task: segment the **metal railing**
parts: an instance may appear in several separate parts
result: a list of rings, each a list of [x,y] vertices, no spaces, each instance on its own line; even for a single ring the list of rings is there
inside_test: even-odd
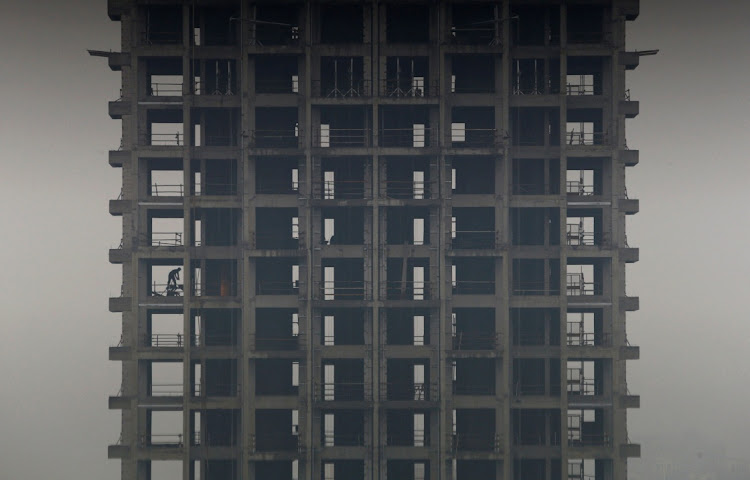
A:
[[[586,132],[573,130],[566,133],[565,142],[569,145],[583,145],[587,146],[596,145],[603,145],[606,141],[606,136],[604,132]]]
[[[363,147],[370,146],[372,135],[370,129],[356,128],[345,129],[343,128],[333,128],[323,131],[319,128],[316,128],[313,138],[313,146],[322,148]]]
[[[234,397],[240,394],[241,389],[241,385],[237,383],[218,384],[210,383],[205,384],[200,382],[193,383],[192,397]]]
[[[453,282],[453,294],[458,295],[493,295],[495,292],[495,280],[457,280]]]
[[[146,31],[142,32],[141,43],[149,45],[158,44],[182,44],[182,31],[156,31],[148,29]]]
[[[300,349],[304,338],[302,334],[281,337],[263,336],[256,334],[250,336],[251,347],[257,351],[292,351]]]
[[[321,281],[317,282],[317,286],[318,298],[325,300],[361,300],[370,297],[367,287],[367,282],[363,281],[357,281],[342,280],[338,281]]]
[[[321,383],[318,398],[322,401],[362,401],[366,400],[371,396],[367,384],[363,382],[335,382],[333,383]]]
[[[183,396],[183,383],[170,383],[162,384],[160,383],[150,384],[149,395],[152,396]]]
[[[287,451],[299,451],[301,447],[299,436],[291,433],[268,433],[264,432],[262,433],[253,435],[251,439],[251,451],[256,452]]]
[[[430,386],[426,383],[414,382],[391,382],[381,386],[381,394],[385,400],[396,401],[429,401],[437,396],[436,392],[431,392]]]
[[[552,192],[549,184],[527,184],[513,183],[512,187],[512,191],[514,195],[547,195],[552,194]]]
[[[495,388],[494,384],[464,384],[455,380],[452,385],[453,395],[460,395],[486,396],[495,394]]]
[[[255,92],[258,94],[293,94],[295,95],[299,93],[299,80],[295,81],[289,76],[288,81],[280,80],[262,80],[256,79],[255,86]]]
[[[438,96],[440,92],[438,82],[434,81],[430,82],[426,85],[422,82],[415,82],[410,78],[404,78],[402,79],[389,79],[381,80],[380,85],[379,93],[381,97],[412,98],[418,98]]]
[[[515,436],[514,439],[514,444],[519,445],[530,445],[541,446],[545,445],[558,446],[560,445],[560,436],[555,432],[551,432],[549,439],[544,433],[536,434],[522,433]]]
[[[256,294],[261,295],[296,295],[299,290],[299,283],[290,281],[275,281],[258,279],[256,286]]]
[[[251,142],[254,147],[263,148],[299,148],[301,139],[294,129],[282,130],[275,130],[265,129],[263,130],[253,130],[251,134]]]
[[[596,194],[595,187],[594,185],[586,184],[582,182],[577,180],[571,181],[566,181],[566,193],[570,195],[591,196]]]
[[[185,335],[179,333],[175,334],[143,334],[143,345],[147,347],[159,348],[160,347],[183,347],[185,342]]]
[[[384,283],[386,300],[427,300],[431,298],[432,284],[428,281],[415,281],[389,280]]]
[[[494,249],[497,245],[497,232],[494,230],[457,230],[451,233],[456,235],[451,240],[451,248],[456,249]]]
[[[182,96],[183,90],[183,83],[152,82],[148,87],[148,96]]]
[[[381,147],[423,148],[431,146],[432,129],[426,126],[424,129],[404,128],[381,128],[379,131],[379,143]]]
[[[567,83],[566,89],[567,95],[572,96],[584,96],[597,95],[597,89],[595,85],[591,84],[575,84]]]
[[[269,182],[264,180],[263,184],[256,185],[256,194],[299,194],[299,182]]]
[[[603,433],[599,434],[582,434],[576,431],[569,430],[568,435],[568,442],[569,446],[607,446],[611,444],[611,440],[609,435]]]
[[[609,35],[607,32],[599,31],[568,31],[567,35],[568,43],[571,44],[587,44],[604,43],[609,40]]]
[[[406,180],[402,181],[394,180],[387,180],[382,184],[381,192],[382,198],[403,199],[429,199],[435,183],[430,181],[416,181]]]
[[[611,334],[605,333],[588,332],[578,331],[568,331],[566,335],[567,337],[567,346],[607,346],[611,345]],[[578,324],[574,322],[574,329]],[[572,325],[569,322],[569,327]]]
[[[206,182],[202,184],[196,184],[194,187],[194,196],[222,196],[237,195],[238,190],[238,186],[236,182],[223,183],[217,182]]]
[[[234,146],[237,144],[237,140],[236,136],[230,135],[215,135],[205,135],[201,143],[200,147],[219,147]]]
[[[585,281],[584,274],[575,272],[577,273],[566,273],[566,294],[569,296],[587,296],[600,294],[598,286],[595,282],[591,282]]]
[[[593,246],[599,243],[599,236],[595,232],[585,231],[582,225],[578,223],[566,225],[566,243],[570,246]]]
[[[402,446],[406,447],[417,446],[415,447],[429,446],[429,438],[426,434],[425,430],[421,429],[416,429],[411,432],[413,433],[399,434],[388,434],[386,440],[388,446]]]
[[[154,146],[185,146],[185,138],[183,133],[179,132],[175,132],[173,133],[153,133],[142,135],[142,144]]]
[[[166,246],[171,246],[171,247],[183,245],[183,236],[182,232],[151,232],[151,246],[159,247]]]
[[[183,285],[181,284],[159,283],[153,282],[151,286],[152,288],[151,292],[151,296],[179,297],[183,295]]]
[[[313,80],[311,85],[312,89],[312,96],[319,98],[347,98],[370,97],[372,93],[370,81],[362,79],[363,80],[355,80],[351,82],[344,82],[344,85],[337,85],[332,82],[328,82],[324,83],[319,80]]]
[[[323,187],[321,191],[316,192],[318,198],[327,199],[351,199],[364,198],[365,188],[365,180],[346,180],[344,181],[323,181],[318,183],[318,185]]]
[[[455,451],[473,451],[500,452],[502,448],[502,444],[500,435],[493,433],[452,433],[452,449]]]
[[[153,447],[181,447],[184,445],[183,440],[183,434],[147,434],[145,435],[141,435],[140,440],[140,448]]]
[[[254,248],[261,249],[285,249],[287,250],[300,248],[301,243],[299,238],[292,237],[290,233],[284,234],[285,233],[275,234],[260,234],[256,232],[252,232],[251,239]]]
[[[537,396],[546,394],[546,384],[539,384],[519,382],[514,385],[514,396]]]
[[[578,368],[567,368],[567,392],[569,395],[586,396],[593,396],[598,394],[597,387],[595,379],[587,378],[583,375],[582,369]]]
[[[150,196],[167,196],[180,197],[184,196],[184,186],[181,184],[162,184],[152,183],[150,191]]]
[[[324,431],[322,441],[324,447],[343,446],[364,446],[365,434],[340,434],[330,431]]]
[[[502,137],[496,128],[462,128],[458,129],[451,129],[445,142],[455,148],[471,148],[494,147],[498,147],[502,145]]]
[[[500,343],[500,334],[495,332],[462,332],[458,331],[452,337],[452,346],[453,350],[491,350],[496,348]]]

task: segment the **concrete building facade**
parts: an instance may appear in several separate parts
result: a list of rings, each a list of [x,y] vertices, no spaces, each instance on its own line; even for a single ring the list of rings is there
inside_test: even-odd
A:
[[[110,359],[122,363],[122,388],[108,403],[123,416],[120,440],[109,447],[109,457],[121,460],[122,480],[452,480],[627,480],[627,459],[641,454],[627,434],[627,409],[640,406],[627,387],[626,362],[640,355],[626,338],[626,312],[638,309],[638,298],[625,294],[625,266],[638,260],[638,250],[627,245],[624,219],[638,211],[638,201],[627,197],[624,173],[638,162],[638,152],[625,145],[625,120],[639,113],[625,86],[626,70],[637,67],[639,54],[625,50],[625,25],[639,15],[638,0],[318,0],[108,0],[109,17],[121,23],[122,51],[100,52],[122,76],[122,98],[109,103],[110,117],[122,120],[122,143],[108,158],[122,173],[122,192],[109,209],[123,221],[121,248],[110,250],[110,261],[123,267],[122,293],[109,304],[122,318],[122,341],[110,350]]]

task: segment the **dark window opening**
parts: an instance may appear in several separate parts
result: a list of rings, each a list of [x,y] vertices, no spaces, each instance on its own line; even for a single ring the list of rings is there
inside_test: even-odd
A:
[[[496,363],[495,359],[474,358],[459,358],[454,360],[453,369],[453,393],[456,395],[495,395],[496,368]]]
[[[417,5],[403,5],[395,3],[391,3],[387,5],[386,18],[386,33],[387,43],[425,43],[429,41],[429,6]]]
[[[256,223],[254,231],[252,232],[255,240],[255,247],[261,249],[298,249],[300,242],[300,238],[298,210],[295,208],[256,208]]]
[[[257,395],[272,395],[285,396],[297,395],[299,386],[294,383],[294,376],[299,373],[294,371],[299,369],[299,362],[289,359],[275,359],[259,359],[255,361],[255,389]]]
[[[417,157],[387,157],[386,164],[385,195],[387,198],[402,199],[426,199],[431,197],[434,186],[430,179],[430,170],[431,164],[430,159]]]
[[[192,334],[194,337],[194,345],[198,345],[207,347],[220,346],[234,346],[240,344],[240,335],[241,311],[237,309],[200,309],[192,311]]]
[[[192,235],[194,246],[233,246],[237,245],[241,236],[241,211],[237,209],[199,208],[193,210]]]
[[[326,309],[321,312],[321,324],[322,328],[321,343],[328,346],[339,345],[364,345],[365,324],[364,311],[359,309],[342,308],[340,309]]]
[[[432,286],[430,280],[429,259],[425,258],[387,258],[387,265],[386,296],[388,300],[427,300],[431,298]]]
[[[299,287],[299,267],[297,258],[288,258],[278,257],[276,258],[259,258],[255,260],[256,264],[256,295],[297,295]]]
[[[430,316],[428,310],[420,309],[388,309],[386,315],[386,343],[389,345],[411,345],[420,346],[429,344],[430,332]]]
[[[194,21],[193,42],[196,45],[219,46],[238,45],[239,41],[240,21],[241,19],[239,10],[228,8],[203,8],[198,10]]]
[[[529,246],[538,245],[548,245],[552,246],[560,244],[560,210],[557,208],[511,208],[510,213],[510,227],[512,234],[513,245]]]
[[[542,346],[547,345],[556,346],[560,346],[560,315],[559,310],[555,309],[521,308],[515,308],[510,310],[511,320],[512,344],[515,346]]]
[[[371,142],[371,113],[369,107],[338,107],[326,106],[319,109],[319,119],[320,125],[316,128],[313,137],[313,147],[358,147],[369,146]]]
[[[259,308],[255,310],[255,350],[261,351],[286,350],[296,350],[299,346],[299,339],[300,335],[299,326],[299,317],[296,309],[268,308]]]
[[[429,68],[429,57],[388,56],[386,60],[386,75],[381,88],[381,95],[388,97],[416,97],[433,96],[438,93],[435,85],[430,83]]]
[[[560,163],[558,159],[513,159],[512,182],[513,194],[518,195],[555,195],[559,194],[560,188]]]
[[[513,294],[526,296],[531,295],[560,295],[560,263],[559,259],[513,259]]]
[[[425,359],[388,359],[386,365],[387,371],[386,400],[415,401],[429,401],[431,397],[429,360]]]
[[[361,158],[351,158],[329,157],[322,160],[320,176],[320,182],[315,184],[315,197],[328,200],[341,199],[360,199],[365,197],[365,176],[366,160]]]
[[[494,295],[495,291],[495,261],[491,258],[454,257],[452,266],[453,274],[452,282],[453,286],[453,293],[457,295]]]
[[[365,212],[363,208],[349,207],[341,207],[339,208],[325,208],[321,210],[321,231],[322,235],[321,239],[321,243],[331,245],[364,245],[364,234]]]
[[[261,194],[297,194],[299,191],[300,180],[299,173],[299,160],[296,158],[282,157],[255,157],[255,185],[256,193]]]
[[[450,138],[452,147],[492,147],[499,145],[500,139],[495,128],[495,112],[493,107],[453,107],[451,114],[451,136]]]
[[[321,43],[328,44],[357,43],[364,43],[364,11],[362,5],[353,5],[340,4],[336,5],[320,5],[320,33]]]
[[[556,446],[561,444],[561,414],[559,409],[513,409],[511,415],[511,419],[513,427],[513,441],[514,445],[525,446]]]
[[[406,207],[388,207],[385,211],[387,229],[386,238],[386,243],[390,245],[424,245],[429,244],[430,218],[429,208],[411,207]]]
[[[293,433],[293,410],[279,409],[257,409],[255,415],[255,450],[260,452],[281,451],[297,451],[298,447],[298,436]]]
[[[431,141],[432,133],[430,126],[430,108],[419,106],[382,106],[380,112],[379,138],[381,147],[409,147],[422,148],[430,146],[433,142]]]
[[[514,145],[521,146],[555,146],[560,144],[560,117],[558,109],[550,109],[534,107],[511,108],[511,132]]]
[[[499,439],[495,429],[495,409],[456,409],[454,412],[454,432],[453,444],[454,450],[463,451],[497,451],[499,447]]]
[[[516,95],[529,95],[556,94],[560,93],[560,63],[559,59],[549,58],[528,58],[524,59],[514,59],[512,63],[513,72],[513,93]]]
[[[289,55],[260,55],[255,57],[255,92],[261,94],[270,94],[299,93],[299,88],[298,57]]]
[[[512,37],[515,45],[524,46],[559,45],[560,41],[560,10],[559,6],[552,6],[548,7],[540,6],[519,6],[513,5],[511,12],[511,19]]]
[[[453,221],[451,232],[452,241],[451,245],[453,249],[491,249],[496,247],[497,243],[497,234],[495,224],[495,211],[493,207],[465,207],[461,208],[452,208]]]
[[[339,57],[323,56],[320,60],[320,81],[313,81],[313,95],[323,97],[354,97],[369,96],[371,92],[369,81],[364,78],[364,57]]]
[[[218,147],[221,146],[237,146],[240,135],[240,109],[218,108],[203,109],[196,108],[192,110],[193,131],[192,140],[192,146]]]
[[[250,39],[253,44],[259,46],[286,45],[295,45],[299,43],[300,37],[299,20],[298,16],[300,7],[295,4],[286,4],[282,5],[268,4],[257,5],[257,12],[255,20],[250,23]]]
[[[576,44],[602,43],[605,39],[604,27],[605,13],[605,8],[593,5],[579,6],[570,5],[567,10],[567,27],[568,43]]]
[[[144,24],[145,30],[143,33],[143,42],[147,44],[181,44],[183,41],[183,29],[182,6],[146,6],[144,14],[145,20]]]
[[[495,57],[488,55],[456,55],[451,58],[452,78],[451,93],[493,93],[495,90]]]
[[[226,95],[231,96],[239,93],[239,78],[236,61],[232,59],[207,59],[193,61],[193,92],[197,95]]]
[[[450,158],[454,173],[452,180],[452,190],[454,194],[495,194],[495,171],[496,161],[499,166],[500,160],[493,157],[471,156],[462,157],[458,156]]]
[[[493,349],[497,346],[498,342],[495,325],[495,310],[492,308],[458,308],[453,310],[452,321],[452,346],[454,350],[489,350]]]
[[[299,137],[298,110],[294,107],[256,107],[255,112],[255,118],[256,128],[254,131],[252,141],[256,147],[281,148],[295,148],[299,146]]]
[[[495,5],[475,3],[477,4],[458,4],[452,6],[452,13],[451,39],[455,44],[476,45],[497,45],[501,37],[500,31],[502,23],[498,16],[498,9]]]

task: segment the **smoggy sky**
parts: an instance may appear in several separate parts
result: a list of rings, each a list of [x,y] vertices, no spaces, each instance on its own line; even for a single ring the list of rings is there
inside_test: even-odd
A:
[[[120,122],[107,118],[107,101],[118,97],[120,74],[109,71],[105,59],[88,57],[86,48],[119,50],[119,24],[108,21],[105,0],[0,0],[0,324],[0,480],[39,479],[119,479],[119,461],[107,461],[106,444],[117,442],[120,412],[107,410],[107,396],[116,394],[120,381],[119,363],[107,361],[107,348],[119,340],[119,316],[107,311],[107,298],[120,292],[120,267],[107,263],[107,249],[118,246],[121,231],[119,219],[107,215],[107,200],[118,197],[121,172],[107,165],[107,151],[118,147]],[[628,362],[629,391],[641,395],[642,409],[629,411],[629,438],[643,444],[643,459],[630,461],[633,476],[653,469],[678,442],[692,441],[697,450],[710,443],[730,456],[748,458],[750,378],[750,317],[741,305],[750,285],[749,221],[748,217],[750,165],[745,146],[750,134],[750,43],[748,39],[750,1],[641,0],[641,16],[628,27],[628,49],[661,49],[659,56],[642,58],[640,67],[627,75],[633,99],[641,101],[640,117],[628,121],[628,146],[641,151],[641,164],[628,170],[628,195],[641,200],[641,213],[628,219],[628,244],[640,248],[640,263],[628,266],[627,293],[641,298],[641,311],[628,314],[629,342],[641,346],[641,361]]]

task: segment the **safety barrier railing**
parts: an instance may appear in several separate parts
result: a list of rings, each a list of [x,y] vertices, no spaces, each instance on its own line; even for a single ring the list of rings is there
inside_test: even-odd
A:
[[[360,401],[369,400],[371,393],[369,385],[363,382],[335,382],[331,383],[320,383],[317,398],[321,401]]]
[[[183,396],[183,383],[155,383],[150,385],[149,395],[154,397],[159,396]]]
[[[606,136],[604,132],[586,132],[573,130],[566,133],[565,143],[572,146],[579,145],[589,146],[596,145],[603,145],[606,141]]]
[[[184,196],[184,186],[181,184],[165,184],[151,183],[150,194],[152,196],[161,196],[180,197]]]
[[[288,130],[255,130],[251,132],[251,142],[252,146],[260,148],[299,148],[301,139],[294,129],[290,129]]]
[[[279,234],[267,234],[255,232],[252,232],[251,244],[258,249],[284,249],[288,250],[293,249],[298,249],[301,243],[299,238],[293,238],[289,232],[283,232]]]
[[[154,133],[146,134],[141,136],[141,142],[143,145],[158,146],[185,146],[185,138],[183,133],[179,132],[175,132],[173,133]]]
[[[205,135],[200,146],[207,147],[237,146],[237,140],[236,136],[226,135]]]
[[[386,443],[388,446],[417,447],[429,446],[429,438],[424,429],[414,429],[412,432],[403,434],[387,434]]]
[[[599,31],[568,31],[567,38],[569,44],[587,44],[604,43],[609,40],[609,35],[607,32]]]
[[[151,296],[164,296],[169,297],[176,296],[178,297],[183,295],[183,284],[159,283],[153,282],[151,286]]]
[[[238,186],[236,182],[230,182],[226,183],[220,182],[203,182],[205,183],[195,185],[193,194],[196,196],[224,196],[237,195],[238,191]]]
[[[182,232],[151,232],[151,246],[159,247],[166,246],[183,246],[183,236]]]
[[[387,180],[381,184],[381,189],[380,193],[382,198],[402,199],[427,199],[432,198],[432,193],[435,188],[435,182],[427,181],[414,181],[406,180],[402,181],[396,180]]]
[[[495,389],[494,385],[488,384],[464,384],[454,380],[452,387],[453,395],[463,395],[482,396],[495,395]]]
[[[365,434],[342,434],[329,431],[323,431],[323,447],[345,446],[349,447],[360,446],[365,446]]]
[[[521,382],[514,385],[514,396],[532,396],[545,395],[546,391],[545,384],[527,383]]]
[[[566,224],[566,243],[570,246],[593,246],[599,243],[599,236],[596,232],[584,230],[580,224],[576,223],[577,224]]]
[[[515,195],[548,195],[552,193],[549,184],[527,184],[513,183],[512,188],[512,193]]]
[[[210,383],[204,384],[199,382],[193,383],[192,397],[234,397],[240,394],[241,389],[241,385],[237,383],[218,384]]]
[[[555,446],[560,446],[560,436],[556,433],[550,433],[549,439],[545,434],[522,433],[514,436],[514,445],[533,446],[542,446],[546,445]]]
[[[178,44],[182,43],[182,31],[155,31],[150,29],[142,33],[141,38],[141,43],[148,45],[155,45]]]
[[[264,180],[261,184],[256,185],[256,193],[261,194],[298,194],[300,183],[298,182],[277,182]]]
[[[458,331],[452,337],[452,350],[491,350],[496,348],[500,343],[500,334],[495,332],[462,332]]]
[[[266,80],[256,79],[255,84],[255,93],[260,94],[299,94],[299,82],[289,77],[289,81],[275,80]]]
[[[611,444],[611,440],[608,434],[582,434],[569,430],[568,435],[568,445],[573,447],[588,446],[607,446]]]
[[[458,85],[454,85],[451,89],[451,93],[456,94],[493,94],[496,90],[494,85],[486,86],[472,86],[466,87]]]
[[[453,284],[453,294],[458,295],[491,295],[495,293],[495,281],[489,280],[485,281],[479,280],[456,280]]]
[[[412,382],[405,381],[401,382],[391,382],[381,385],[381,396],[383,400],[396,401],[425,401],[436,400],[438,396],[436,391],[433,391],[428,384],[421,382]]]
[[[365,188],[365,184],[364,180],[345,180],[341,181],[326,181],[318,182],[316,187],[323,187],[315,189],[315,194],[317,198],[327,199],[359,199],[364,198]]]
[[[142,338],[143,346],[156,348],[163,347],[183,347],[185,343],[185,335],[179,333],[175,334],[144,334]]]
[[[282,452],[295,451],[299,451],[301,447],[299,436],[292,433],[268,432],[263,432],[252,435],[250,445],[251,452],[269,452],[278,451]]]
[[[514,79],[513,90],[513,95],[540,95],[559,94],[560,90],[559,85],[555,82],[554,84],[551,80],[545,81],[537,82],[532,79],[527,80],[523,79],[520,82]]]
[[[575,84],[567,83],[566,89],[567,95],[572,96],[584,96],[597,95],[597,90],[594,84]]]
[[[183,440],[183,434],[147,434],[140,436],[140,444],[141,448],[152,447],[181,447],[184,445]]]
[[[575,180],[571,181],[566,181],[566,193],[570,195],[589,196],[596,194],[595,187],[594,185],[588,184]]]
[[[431,298],[432,287],[432,283],[428,281],[413,281],[389,280],[383,284],[385,292],[386,299],[391,300],[427,300]]]
[[[498,147],[502,145],[502,138],[497,129],[491,128],[459,128],[453,127],[446,138],[446,143],[455,148],[471,148],[494,147]]]
[[[502,444],[500,435],[490,432],[486,433],[452,433],[452,447],[453,451],[475,451],[492,452],[499,453],[502,449]]]
[[[256,284],[256,295],[290,295],[297,294],[299,290],[299,283],[290,281],[277,281],[263,280],[259,279]]]
[[[570,331],[570,322],[569,325],[569,330],[566,335],[567,337],[567,346],[611,346],[611,334],[607,333],[584,332]]]
[[[544,334],[540,333],[541,334],[533,334],[515,335],[513,338],[513,346],[544,346],[546,341]]]
[[[566,294],[569,296],[586,296],[599,294],[599,286],[594,282],[586,281],[583,273],[566,273]]]
[[[148,92],[147,92],[149,96],[182,96],[183,92],[183,83],[153,82],[148,86]]]
[[[379,95],[383,97],[408,98],[433,97],[438,96],[440,92],[438,81],[432,81],[425,85],[425,81],[416,81],[416,79],[406,77],[401,79],[389,79],[381,80],[380,84]]]
[[[250,26],[249,38],[252,45],[263,47],[264,46],[279,46],[283,45],[290,46],[296,46],[300,44],[301,36],[303,31],[300,27],[278,22],[260,21],[254,21]]]
[[[422,148],[431,146],[432,128],[425,127],[420,129],[410,128],[383,128],[379,130],[379,143],[381,147],[393,147],[416,148]]]
[[[299,350],[304,342],[304,337],[302,334],[286,336],[270,336],[263,334],[256,334],[254,335],[250,335],[250,340],[251,348],[257,351],[290,351]]]
[[[324,300],[362,300],[370,297],[367,286],[369,282],[361,281],[354,281],[342,280],[340,281],[322,281],[316,282],[316,298]]]
[[[236,335],[228,334],[223,335],[214,333],[208,334],[205,333],[201,335],[191,335],[193,347],[216,347],[235,346],[238,344],[239,340]]]
[[[322,130],[316,127],[313,139],[313,147],[328,148],[363,147],[370,146],[372,135],[370,129],[362,129],[352,128],[348,129],[340,128],[331,128],[326,130]]]
[[[451,249],[494,249],[497,245],[497,232],[494,230],[457,230],[451,233],[456,235],[450,241]]]
[[[311,85],[312,89],[312,96],[319,98],[346,98],[369,97],[372,95],[371,82],[368,80],[343,81],[341,86],[333,82],[322,82],[319,80],[313,80]]]
[[[595,379],[587,378],[584,376],[580,368],[567,368],[567,392],[569,395],[584,396],[590,396],[597,395],[597,387]]]

